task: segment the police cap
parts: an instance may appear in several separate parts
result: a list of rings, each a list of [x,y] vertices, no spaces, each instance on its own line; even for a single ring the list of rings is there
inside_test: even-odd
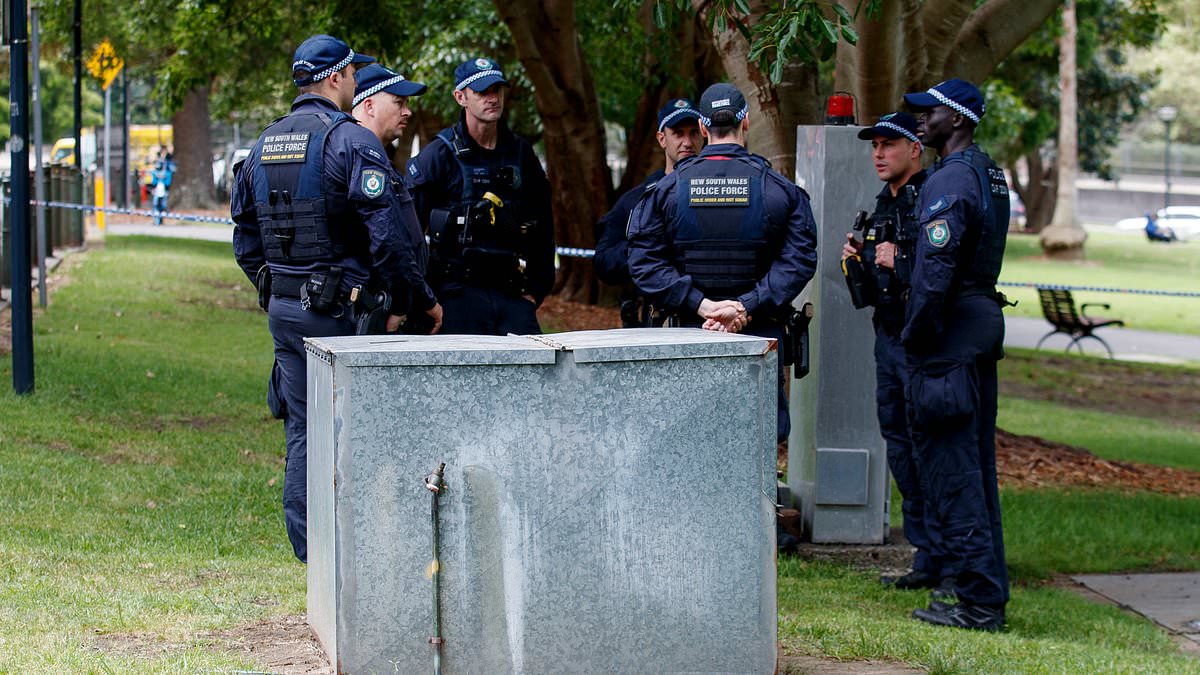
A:
[[[330,35],[318,34],[305,39],[295,51],[292,69],[293,79],[297,87],[310,85],[320,81],[351,64],[362,64],[375,62],[374,58],[364,54],[357,54],[343,41]]]
[[[481,92],[498,83],[508,86],[509,84],[498,64],[494,61],[484,57],[471,59],[459,65],[455,70],[455,90],[461,90],[468,87],[477,92]]]
[[[676,98],[668,101],[660,110],[658,114],[658,131],[662,132],[665,127],[673,128],[687,120],[699,121],[700,114],[693,103],[689,100],[684,98]]]
[[[904,94],[904,101],[916,110],[926,110],[941,106],[948,107],[978,124],[986,111],[984,99],[979,89],[973,84],[962,79],[954,78],[940,83],[923,92]]]
[[[862,140],[872,140],[877,136],[882,136],[889,139],[904,138],[914,142],[919,142],[916,132],[917,122],[916,117],[904,112],[895,112],[881,116],[875,125],[860,130],[857,137]]]
[[[741,92],[733,85],[728,83],[718,83],[712,85],[705,90],[700,101],[700,123],[706,127],[719,126],[729,126],[744,119],[748,112],[748,107],[745,99]]]
[[[409,80],[394,71],[377,63],[363,67],[355,73],[356,87],[352,105],[357,106],[360,102],[380,92],[384,92],[403,97],[422,95],[426,90],[426,85]]]

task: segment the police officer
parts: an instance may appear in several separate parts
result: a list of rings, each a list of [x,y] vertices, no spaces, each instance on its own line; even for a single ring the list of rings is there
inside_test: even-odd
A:
[[[620,197],[609,212],[602,217],[597,226],[598,234],[593,264],[601,282],[621,287],[621,315],[623,327],[646,327],[660,324],[660,320],[648,301],[637,292],[629,273],[626,233],[630,214],[642,195],[656,184],[663,176],[672,172],[679,161],[695,155],[704,145],[698,126],[699,113],[692,102],[681,97],[668,101],[659,111],[656,138],[664,154],[664,169],[653,172],[642,184],[629,190]]]
[[[548,180],[530,144],[510,131],[502,117],[508,84],[498,64],[488,58],[476,58],[460,64],[455,71],[455,99],[462,108],[458,124],[443,130],[407,164],[418,216],[429,232],[432,250],[430,280],[445,309],[442,333],[467,334],[540,334],[535,311],[554,284],[554,237]]]
[[[441,325],[443,310],[425,279],[428,260],[428,249],[412,203],[412,199],[401,175],[395,171],[393,157],[395,150],[394,142],[401,137],[412,115],[408,102],[408,97],[422,95],[426,90],[426,85],[408,80],[401,75],[377,63],[362,66],[355,74],[356,86],[353,101],[353,116],[378,137],[388,157],[392,187],[400,204],[401,219],[407,230],[407,237],[416,247],[413,266],[405,270],[405,276],[411,289],[410,314],[424,312],[428,318],[423,321],[406,323],[406,332],[416,325],[423,329],[419,332],[437,333]]]
[[[700,129],[709,144],[696,156],[682,161],[644,195],[631,216],[629,230],[629,269],[634,282],[654,303],[672,310],[678,324],[727,331],[742,331],[784,342],[784,321],[794,299],[813,276],[816,263],[815,227],[808,197],[800,188],[770,168],[766,160],[745,150],[748,107],[742,94],[732,85],[723,83],[710,86],[700,99]],[[784,384],[784,359],[780,359],[777,430],[778,441],[786,438],[790,428]]]
[[[883,115],[875,125],[858,132],[859,139],[871,141],[873,166],[885,186],[877,196],[875,209],[866,225],[863,242],[858,242],[851,233],[843,249],[843,262],[859,256],[863,263],[868,290],[866,300],[874,306],[875,351],[878,419],[881,432],[886,442],[889,467],[901,494],[905,538],[916,548],[911,572],[898,577],[883,577],[884,583],[900,589],[934,588],[940,584],[942,572],[939,535],[926,515],[926,506],[908,426],[905,396],[908,380],[904,350],[899,338],[904,322],[904,300],[910,288],[917,233],[916,210],[919,191],[926,177],[921,165],[922,146],[916,134],[917,120],[905,111]]]
[[[301,94],[292,102],[291,113],[268,126],[243,164],[236,168],[230,211],[235,224],[233,239],[236,261],[259,290],[260,302],[268,311],[276,361],[269,398],[283,404],[272,412],[284,418],[287,449],[283,502],[287,532],[297,558],[307,561],[306,505],[306,365],[303,338],[354,334],[357,320],[385,311],[376,287],[388,292],[399,306],[406,302],[410,291],[408,271],[415,266],[415,247],[402,223],[401,204],[389,178],[390,167],[378,138],[346,113],[352,106],[356,67],[375,59],[353,52],[345,42],[327,35],[315,35],[302,42],[295,53],[291,75]],[[386,319],[387,330],[395,330],[401,322],[402,307],[392,307]]]
[[[1004,298],[995,291],[1006,241],[1009,203],[1005,175],[973,141],[974,131],[985,111],[984,99],[974,84],[953,78],[920,93],[905,94],[905,102],[922,113],[917,133],[925,145],[937,150],[939,158],[929,173],[919,199],[916,257],[902,338],[909,367],[909,397],[911,430],[924,485],[940,529],[947,564],[955,571],[954,588],[958,604],[931,603],[928,608],[914,610],[913,617],[929,623],[970,629],[999,630],[1003,627],[1009,588],[1002,533],[995,459],[995,425],[997,410],[997,360],[1002,357]]]

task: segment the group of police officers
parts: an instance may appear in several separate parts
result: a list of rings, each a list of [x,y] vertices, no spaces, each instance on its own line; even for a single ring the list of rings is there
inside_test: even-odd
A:
[[[299,92],[290,113],[269,125],[237,172],[231,202],[236,260],[255,286],[268,317],[276,355],[267,398],[275,415],[284,420],[287,449],[283,503],[288,535],[297,558],[306,560],[306,384],[303,338],[385,332],[490,334],[539,334],[536,310],[554,285],[554,240],[548,179],[529,143],[509,130],[503,116],[508,83],[499,65],[487,58],[471,59],[456,68],[454,97],[462,109],[457,124],[440,132],[400,173],[394,146],[412,116],[407,100],[427,90],[327,34],[306,39],[296,50],[291,74]],[[1002,355],[1002,297],[995,291],[1007,226],[1008,197],[1003,175],[972,139],[985,105],[975,85],[952,79],[904,99],[922,118],[893,112],[859,134],[872,144],[874,167],[885,184],[861,241],[849,234],[842,258],[861,263],[867,304],[874,305],[879,418],[891,469],[902,494],[906,537],[917,549],[910,574],[883,580],[898,588],[933,588],[929,605],[912,616],[933,624],[988,630],[1001,629],[1008,592],[995,468],[996,362]],[[657,135],[666,167],[620,198],[599,225],[595,264],[601,280],[624,286],[622,316],[625,326],[677,325],[785,339],[794,299],[816,272],[816,230],[807,193],[745,148],[749,124],[747,100],[732,84],[709,86],[698,102],[673,98],[659,112]],[[789,429],[784,364],[793,357],[780,358],[777,437],[786,440]],[[929,170],[920,169],[922,147],[936,149],[939,158]]]

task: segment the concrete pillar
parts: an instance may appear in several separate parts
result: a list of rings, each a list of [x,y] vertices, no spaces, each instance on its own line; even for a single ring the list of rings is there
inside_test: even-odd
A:
[[[872,169],[869,144],[857,138],[857,126],[800,126],[797,135],[796,182],[810,194],[818,232],[818,273],[795,303],[798,308],[811,301],[816,311],[810,327],[811,373],[792,387],[790,406],[794,426],[789,439],[788,486],[802,513],[806,532],[814,543],[882,543],[887,535],[890,483],[884,444],[877,424],[873,347],[874,339],[869,310],[856,310],[851,303],[840,266],[841,248],[859,210],[871,210],[882,184]]]

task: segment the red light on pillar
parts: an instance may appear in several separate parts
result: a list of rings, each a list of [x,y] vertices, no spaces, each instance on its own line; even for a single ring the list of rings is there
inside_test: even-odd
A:
[[[855,101],[853,95],[847,92],[836,92],[827,99],[826,108],[825,125],[855,125]]]

